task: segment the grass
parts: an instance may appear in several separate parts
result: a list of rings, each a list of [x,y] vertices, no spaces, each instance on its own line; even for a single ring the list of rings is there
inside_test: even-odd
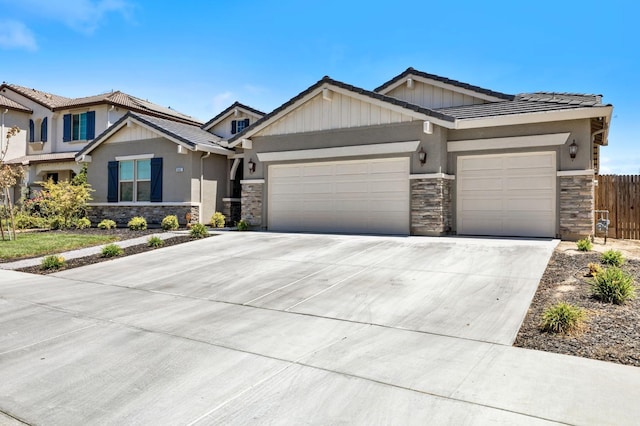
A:
[[[118,240],[115,236],[73,234],[45,232],[35,232],[33,233],[25,233],[19,234],[17,240],[7,241],[0,241],[0,259],[5,260],[9,260],[41,256],[58,253],[75,249],[103,244]]]
[[[541,329],[546,332],[566,334],[571,334],[579,332],[583,327],[585,319],[585,312],[582,308],[563,302],[558,302],[558,303],[547,308],[543,313],[541,325]]]

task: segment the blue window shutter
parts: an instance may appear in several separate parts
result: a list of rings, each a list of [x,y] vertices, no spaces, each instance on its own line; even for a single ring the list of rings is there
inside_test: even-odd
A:
[[[162,170],[163,158],[151,158],[151,187],[150,202],[162,202]]]
[[[35,140],[34,130],[35,126],[34,127],[34,122],[31,118],[29,121],[29,140],[30,142],[34,142]]]
[[[87,134],[86,136],[87,140],[91,140],[95,138],[95,111],[90,111],[86,113],[87,115]]]
[[[250,121],[248,118],[244,120],[244,128],[245,128],[249,127],[249,123]]]
[[[48,117],[45,117],[42,122],[41,127],[41,141],[43,142],[47,142],[48,124]]]
[[[234,134],[237,132],[237,124],[236,120],[233,120],[232,122],[232,126],[231,133]]]
[[[108,164],[108,187],[107,202],[118,202],[118,161],[109,161]]]
[[[65,114],[63,118],[63,142],[67,142],[71,140],[71,114]]]

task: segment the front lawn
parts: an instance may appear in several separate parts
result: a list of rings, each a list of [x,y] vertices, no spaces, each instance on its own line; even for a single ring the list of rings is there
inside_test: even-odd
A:
[[[5,261],[54,254],[85,247],[104,244],[118,240],[118,236],[110,235],[88,234],[72,233],[50,232],[34,232],[32,233],[24,233],[18,234],[17,240],[7,241],[0,240],[0,260]]]

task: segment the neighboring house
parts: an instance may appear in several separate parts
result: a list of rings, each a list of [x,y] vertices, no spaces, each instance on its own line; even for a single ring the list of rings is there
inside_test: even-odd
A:
[[[594,183],[599,163],[599,147],[606,144],[613,106],[602,104],[601,96],[563,93],[538,93],[509,95],[429,74],[410,68],[373,91],[365,90],[326,77],[227,140],[228,146],[244,154],[244,178],[242,182],[242,217],[255,227],[275,231],[334,232],[416,235],[441,235],[445,234],[506,236],[580,238],[593,233]]]
[[[3,83],[0,87],[0,104],[10,111],[3,115],[4,126],[16,125],[22,130],[17,138],[11,141],[10,152],[6,159],[8,164],[19,164],[25,167],[26,175],[22,187],[31,191],[41,188],[36,183],[50,178],[56,180],[71,179],[83,166],[75,161],[75,155],[98,135],[130,111],[187,124],[200,125],[197,120],[173,110],[149,102],[118,91],[82,98],[69,98],[12,84]]]

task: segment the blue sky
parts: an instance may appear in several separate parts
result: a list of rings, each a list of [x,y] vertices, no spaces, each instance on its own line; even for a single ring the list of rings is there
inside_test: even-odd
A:
[[[116,89],[170,107],[205,121],[236,100],[268,112],[325,76],[371,90],[411,66],[420,70],[510,94],[541,90],[604,94],[604,102],[615,105],[608,147],[602,149],[602,173],[640,174],[640,109],[636,103],[640,95],[639,7],[632,1],[464,1],[450,2],[335,1],[249,0],[245,1],[85,0],[0,0],[0,54],[2,59],[1,80],[71,97],[87,96]]]

